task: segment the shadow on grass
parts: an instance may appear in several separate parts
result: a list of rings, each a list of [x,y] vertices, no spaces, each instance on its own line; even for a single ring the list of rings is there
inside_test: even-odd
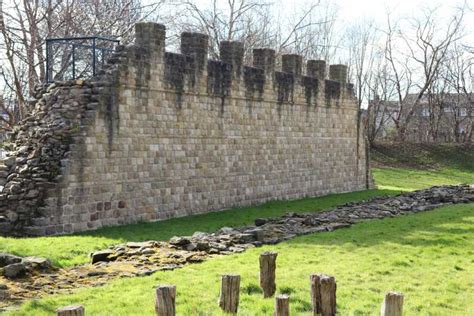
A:
[[[431,144],[409,143],[383,143],[376,144],[372,150],[372,157],[375,163],[395,167],[400,167],[429,170],[434,170],[446,168],[469,173],[474,172],[474,146],[467,144]]]

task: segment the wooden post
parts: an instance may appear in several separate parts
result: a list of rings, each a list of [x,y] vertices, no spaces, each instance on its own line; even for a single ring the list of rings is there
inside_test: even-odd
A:
[[[85,310],[83,305],[70,305],[72,306],[68,306],[57,309],[57,316],[84,316],[85,314]]]
[[[311,292],[311,299],[312,305],[313,315],[332,316],[336,315],[336,283],[334,277],[322,274],[310,274]]]
[[[276,289],[275,275],[276,265],[276,260],[278,253],[273,251],[266,251],[261,254],[259,259],[260,267],[260,285],[263,291],[264,298],[272,297],[275,293]]]
[[[176,286],[172,285],[161,285],[156,288],[156,299],[155,310],[157,316],[175,316],[175,308],[176,290]]]
[[[311,300],[313,315],[315,316],[319,314],[321,309],[320,305],[321,297],[320,299],[319,282],[319,274],[311,274],[310,277],[310,282],[311,292],[310,290],[311,296]]]
[[[381,316],[402,316],[403,312],[403,305],[404,297],[402,293],[394,292],[390,292],[386,293],[385,298],[382,304],[381,312]]]
[[[275,310],[274,316],[289,316],[289,296],[287,295],[279,295],[277,297],[276,295]]]
[[[222,280],[220,296],[219,303],[220,308],[225,312],[230,313],[237,313],[239,302],[240,280],[240,275],[222,275]]]

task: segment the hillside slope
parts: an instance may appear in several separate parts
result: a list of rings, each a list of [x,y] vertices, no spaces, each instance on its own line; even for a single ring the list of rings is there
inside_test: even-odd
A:
[[[375,180],[379,188],[383,189],[400,190],[413,190],[434,185],[468,183],[474,183],[474,146],[470,145],[436,144],[414,144],[386,143],[376,145],[371,152],[371,161]]]

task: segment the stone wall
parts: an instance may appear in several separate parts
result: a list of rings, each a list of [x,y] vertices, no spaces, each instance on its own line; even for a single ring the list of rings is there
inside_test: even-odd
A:
[[[221,42],[221,60],[207,60],[208,39],[204,34],[182,33],[180,54],[165,52],[165,27],[151,22],[136,24],[136,45],[118,48],[99,77],[84,81],[59,82],[38,88],[36,104],[31,116],[20,123],[11,136],[12,142],[9,155],[0,168],[0,184],[5,185],[0,195],[0,233],[6,235],[44,235],[77,232],[105,226],[156,220],[260,203],[277,199],[291,199],[364,189],[371,184],[366,182],[365,140],[361,133],[357,135],[357,104],[350,84],[346,84],[347,66],[331,65],[328,70],[332,80],[326,80],[327,68],[323,61],[307,61],[307,76],[303,76],[303,59],[297,55],[282,55],[282,71],[275,71],[275,52],[270,49],[256,49],[253,53],[253,67],[242,65],[244,46],[237,42]]]

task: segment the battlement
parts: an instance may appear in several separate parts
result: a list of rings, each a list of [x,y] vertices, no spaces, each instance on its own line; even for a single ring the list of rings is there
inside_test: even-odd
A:
[[[220,60],[208,60],[208,36],[200,33],[184,32],[181,36],[181,53],[164,52],[166,33],[166,27],[157,23],[138,23],[135,28],[136,34],[135,46],[128,48],[132,51],[147,51],[153,63],[164,63],[164,73],[163,82],[166,88],[174,88],[180,95],[180,103],[183,94],[206,93],[224,98],[233,95],[239,96],[241,91],[245,91],[242,97],[251,98],[262,98],[263,94],[270,97],[270,93],[265,93],[265,89],[277,90],[275,95],[279,103],[289,103],[296,102],[294,96],[300,94],[304,95],[307,103],[317,100],[320,91],[324,91],[324,106],[340,105],[339,98],[353,98],[352,85],[347,83],[347,66],[338,64],[328,66],[324,60],[310,60],[306,61],[305,75],[303,71],[303,57],[295,54],[286,54],[281,56],[281,71],[275,70],[275,50],[268,48],[262,48],[254,49],[252,53],[253,65],[244,65],[244,44],[236,41],[224,41],[219,44]]]
[[[363,189],[369,186],[366,170],[363,130],[357,128],[358,109],[351,85],[347,83],[347,65],[327,65],[325,61],[309,60],[304,68],[302,56],[291,54],[281,56],[281,69],[276,69],[276,52],[268,48],[253,49],[253,65],[243,65],[245,46],[241,42],[225,41],[219,44],[220,60],[208,60],[208,35],[186,32],[181,35],[181,53],[165,52],[166,27],[155,23],[140,23],[135,26],[136,42],[129,46],[118,46],[110,59],[95,78],[52,83],[36,87],[34,110],[11,133],[8,156],[0,165],[0,235],[50,235],[83,231],[108,226],[162,219],[255,204],[277,199],[290,199]]]

